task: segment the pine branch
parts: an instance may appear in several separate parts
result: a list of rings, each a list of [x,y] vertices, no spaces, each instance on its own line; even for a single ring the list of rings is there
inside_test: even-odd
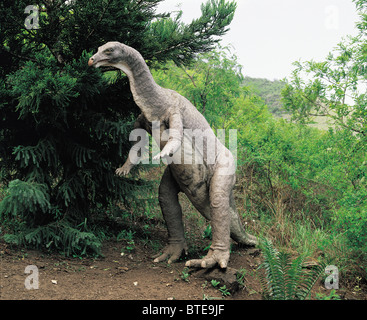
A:
[[[29,57],[25,57],[27,56],[20,55],[16,53],[14,53],[8,50],[5,51],[7,52],[11,55],[16,57],[22,60],[25,60],[34,62],[38,64],[39,64],[39,60],[38,62],[36,59]]]
[[[108,1],[106,5],[103,9],[103,10],[100,15],[98,19],[93,25],[94,28],[90,31],[86,38],[86,41],[91,37],[96,30],[98,26],[104,17],[106,12],[110,5],[112,1],[113,0],[108,0]]]

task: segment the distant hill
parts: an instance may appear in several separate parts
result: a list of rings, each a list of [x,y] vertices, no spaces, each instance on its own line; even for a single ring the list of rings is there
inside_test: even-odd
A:
[[[257,95],[262,98],[268,107],[271,113],[277,116],[283,116],[288,113],[285,111],[281,102],[281,91],[284,87],[284,83],[282,81],[278,80],[271,81],[271,80],[261,78],[257,78],[245,77],[243,84],[247,87],[253,92]]]
[[[291,114],[285,110],[281,102],[281,92],[285,85],[282,81],[278,80],[271,81],[267,79],[262,78],[258,78],[244,77],[243,85],[249,88],[251,92],[252,92],[263,99],[269,110],[274,116],[283,118],[290,121],[291,117]],[[322,116],[316,116],[312,117],[313,123],[308,125],[323,130],[328,130],[329,127],[334,125],[332,121],[326,117]]]

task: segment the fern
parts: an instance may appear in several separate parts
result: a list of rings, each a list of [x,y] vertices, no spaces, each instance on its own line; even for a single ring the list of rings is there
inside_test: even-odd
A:
[[[304,268],[303,267],[306,255],[301,255],[292,261],[290,254],[280,252],[275,248],[270,240],[264,239],[262,242],[262,249],[264,261],[259,267],[259,269],[263,269],[264,273],[260,274],[260,279],[263,290],[263,295],[266,300],[305,300],[309,295],[312,288],[323,271],[325,267],[324,262],[318,265],[309,270]]]

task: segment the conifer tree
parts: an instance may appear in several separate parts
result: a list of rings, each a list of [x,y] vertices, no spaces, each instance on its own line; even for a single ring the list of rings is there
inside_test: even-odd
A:
[[[112,77],[104,70],[88,68],[87,60],[97,48],[108,41],[120,41],[139,50],[152,68],[170,59],[180,64],[188,63],[197,53],[209,51],[226,31],[233,17],[236,5],[222,0],[211,0],[202,6],[202,16],[188,24],[181,23],[181,14],[156,14],[157,5],[163,0],[45,0],[28,10],[29,1],[19,0],[8,0],[0,2],[0,114],[0,183],[9,190],[0,205],[1,222],[12,235],[8,235],[7,239],[17,243],[61,249],[67,253],[77,252],[85,253],[88,249],[98,250],[98,242],[94,235],[76,227],[98,209],[114,201],[128,201],[137,182],[131,179],[117,177],[113,172],[126,158],[130,145],[128,137],[138,109],[134,104],[126,76],[118,72]]]

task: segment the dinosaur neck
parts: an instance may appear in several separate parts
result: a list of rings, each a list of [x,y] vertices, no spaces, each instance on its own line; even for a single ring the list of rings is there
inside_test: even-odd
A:
[[[123,71],[128,76],[131,90],[135,102],[147,119],[149,121],[159,120],[166,111],[162,99],[164,100],[164,96],[162,92],[162,88],[156,84],[148,67],[140,53],[133,48],[129,48],[129,56],[122,62],[116,66]]]

